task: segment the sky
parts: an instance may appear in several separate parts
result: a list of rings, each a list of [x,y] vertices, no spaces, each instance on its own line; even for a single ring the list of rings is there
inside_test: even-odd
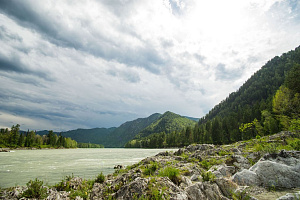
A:
[[[169,111],[185,116],[200,118],[232,92],[236,91],[239,87],[268,61],[274,57],[294,49],[300,45],[300,1],[296,0],[134,0],[84,0],[80,1],[64,0],[0,0],[0,127],[9,127],[19,123],[22,130],[50,130],[61,131],[82,128],[109,127],[118,126],[127,121],[147,117],[154,113],[162,113]]]

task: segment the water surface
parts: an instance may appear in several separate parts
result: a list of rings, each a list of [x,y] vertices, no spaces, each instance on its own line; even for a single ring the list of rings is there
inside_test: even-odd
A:
[[[104,148],[100,149],[63,149],[41,150],[18,150],[6,153],[2,152],[0,154],[0,187],[5,188],[20,185],[25,185],[30,180],[37,178],[44,181],[44,184],[52,185],[59,182],[66,176],[72,175],[88,179],[95,178],[101,171],[105,174],[113,173],[114,171],[113,167],[118,164],[125,165],[130,165],[138,162],[146,157],[155,155],[159,152],[166,151],[174,151],[174,149],[137,149],[109,148]]]

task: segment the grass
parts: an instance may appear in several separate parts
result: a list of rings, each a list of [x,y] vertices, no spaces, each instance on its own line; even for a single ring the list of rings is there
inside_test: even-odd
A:
[[[169,166],[167,167],[166,167],[160,170],[158,175],[162,177],[167,177],[174,183],[178,185],[179,185],[180,181],[181,181],[180,174],[180,170],[176,168]]]
[[[224,162],[222,161],[224,160],[220,159],[218,160],[214,158],[210,158],[212,159],[207,159],[203,160],[200,162],[200,166],[207,170],[209,169],[214,165],[218,165]]]
[[[146,167],[143,172],[144,175],[148,175],[150,176],[154,175],[155,171],[159,168],[159,164],[156,162],[150,162],[150,164],[146,166]]]
[[[211,173],[213,172],[207,171],[208,172],[202,171],[201,176],[202,176],[202,180],[205,182],[209,181],[210,182],[214,182],[216,177],[215,174]]]

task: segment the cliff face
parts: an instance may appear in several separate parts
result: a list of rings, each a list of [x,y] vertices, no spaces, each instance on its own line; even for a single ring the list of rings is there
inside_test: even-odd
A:
[[[87,181],[77,177],[70,177],[53,187],[47,187],[47,192],[44,198],[51,199],[169,199],[181,199],[185,200],[200,199],[292,199],[299,199],[300,179],[300,144],[299,134],[288,132],[282,132],[275,135],[237,143],[230,145],[224,145],[220,146],[208,144],[190,145],[175,152],[162,152],[153,157],[149,157],[131,166],[117,166],[114,174],[97,178],[97,182]],[[0,196],[4,199],[13,199],[20,196],[24,191],[28,191],[29,187],[19,187],[8,190],[4,190]],[[285,194],[289,192],[293,192],[290,194]]]

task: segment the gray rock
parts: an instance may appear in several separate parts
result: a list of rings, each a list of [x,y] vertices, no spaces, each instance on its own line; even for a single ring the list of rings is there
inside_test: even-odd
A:
[[[136,178],[135,180],[127,185],[124,186],[119,189],[115,195],[115,198],[118,199],[132,199],[134,194],[139,198],[140,197],[144,194],[144,192],[148,186],[147,186],[149,181],[148,179],[142,178]]]
[[[232,178],[233,181],[240,185],[259,185],[259,181],[256,173],[252,171],[245,169],[240,172],[236,173]]]
[[[223,178],[219,178],[215,180],[215,181],[223,195],[229,198],[231,198],[232,192],[233,191],[235,191],[238,187],[238,185],[230,180],[228,179]]]
[[[300,187],[300,152],[290,151],[283,151],[278,154],[269,154],[260,159],[257,163],[248,170],[244,170],[235,174],[232,180],[241,185],[255,185],[268,187],[272,186],[273,187],[287,188]]]
[[[198,182],[194,184],[188,187],[187,187],[185,191],[187,192],[189,200],[193,200],[206,199],[210,200],[221,199],[229,199],[222,195],[222,193],[217,185],[218,184],[213,183],[213,184],[206,182]]]
[[[191,177],[191,181],[198,181],[199,179],[199,175],[193,174]]]
[[[231,157],[233,160],[233,166],[234,166],[239,170],[248,169],[252,166],[251,165],[248,159],[240,155],[232,155]]]
[[[210,144],[194,144],[192,145],[188,145],[190,146],[186,147],[187,150],[192,153],[198,150],[203,151],[205,151],[209,149],[214,149],[214,145]]]
[[[224,177],[228,177],[232,176],[235,172],[235,167],[231,166],[223,165],[217,165],[212,167],[208,170],[215,174],[216,177],[219,178]]]
[[[192,185],[192,181],[187,177],[185,176],[181,176],[181,179],[180,188],[184,188],[189,186]]]
[[[278,198],[277,200],[299,200],[300,198],[300,191],[297,193],[288,193],[285,195]]]

